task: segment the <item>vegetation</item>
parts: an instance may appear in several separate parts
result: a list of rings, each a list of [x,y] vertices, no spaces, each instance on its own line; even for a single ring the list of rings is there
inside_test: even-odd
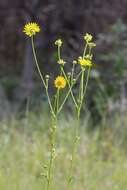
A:
[[[25,189],[32,190],[42,190],[45,186],[45,178],[43,175],[47,164],[50,151],[49,143],[49,129],[50,125],[48,121],[48,114],[41,113],[40,115],[30,114],[28,118],[17,120],[13,118],[8,121],[1,121],[0,126],[0,166],[0,189],[13,190],[21,190]],[[73,180],[74,189],[85,190],[83,189],[92,190],[102,189],[105,190],[126,190],[127,166],[127,155],[126,151],[127,143],[126,139],[127,135],[126,131],[127,121],[126,117],[123,116],[123,122],[125,126],[121,126],[121,122],[119,119],[118,115],[117,115],[109,121],[100,124],[101,130],[97,130],[93,132],[88,132],[91,118],[85,117],[80,128],[81,143],[78,148],[76,165],[75,170],[75,177]],[[69,170],[69,160],[71,155],[72,139],[72,133],[75,122],[70,115],[60,117],[62,117],[59,121],[59,129],[57,136],[56,156],[54,172],[55,172],[53,188],[64,190],[67,186],[66,181]]]

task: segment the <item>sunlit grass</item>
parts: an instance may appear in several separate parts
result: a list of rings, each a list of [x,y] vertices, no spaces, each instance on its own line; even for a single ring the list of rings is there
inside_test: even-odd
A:
[[[49,127],[48,120],[44,117],[38,117],[33,115],[29,117],[27,124],[25,118],[19,121],[13,119],[8,122],[6,121],[1,122],[0,126],[1,130],[0,137],[0,190],[40,190],[44,189],[45,183],[45,179],[43,176],[44,171],[44,167],[47,163],[50,155],[49,131]],[[87,133],[85,129],[89,124],[89,119],[87,119],[82,126],[80,130],[81,132],[81,144],[79,145],[76,162],[75,163],[75,178],[73,182],[74,189],[83,190],[85,189],[90,190],[126,190],[127,178],[127,169],[126,142],[126,138],[123,138],[122,134],[118,137],[116,131],[120,134],[121,129],[120,122],[116,121],[116,129],[112,129],[112,126],[115,126],[111,121],[109,128],[107,121],[107,129],[104,129],[103,133],[98,131],[91,133]],[[64,118],[59,121],[59,129],[57,135],[56,154],[55,166],[54,170],[55,174],[54,176],[55,190],[65,190],[67,186],[67,179],[71,153],[73,128],[75,123],[71,117],[66,120]],[[121,144],[124,143],[125,147]]]

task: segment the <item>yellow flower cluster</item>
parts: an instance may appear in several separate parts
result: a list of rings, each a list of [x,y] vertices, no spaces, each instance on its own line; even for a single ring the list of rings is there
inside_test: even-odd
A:
[[[31,37],[35,35],[36,33],[40,32],[40,27],[37,23],[31,22],[32,23],[27,23],[24,27],[23,31],[27,36]]]
[[[91,60],[85,58],[79,57],[78,62],[81,66],[85,67],[86,66],[90,66],[88,67],[92,66],[92,64]]]
[[[55,87],[59,89],[61,89],[65,88],[66,84],[66,81],[64,77],[63,76],[59,76],[55,79],[54,83]]]

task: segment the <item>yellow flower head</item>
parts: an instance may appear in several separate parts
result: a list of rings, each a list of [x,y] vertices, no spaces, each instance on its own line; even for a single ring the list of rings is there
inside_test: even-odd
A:
[[[62,43],[62,41],[63,40],[59,39],[55,41],[55,45],[61,47]]]
[[[85,67],[86,66],[90,66],[88,67],[92,66],[92,64],[91,60],[85,58],[79,57],[78,62],[81,66]]]
[[[64,66],[64,65],[66,62],[62,59],[61,59],[57,61],[57,63]]]
[[[86,36],[85,34],[84,39],[87,43],[91,41],[93,37],[91,34],[86,33]]]
[[[27,36],[31,37],[37,33],[38,32],[40,32],[40,26],[36,23],[34,23],[30,22],[32,23],[27,23],[24,27],[23,31]]]
[[[65,88],[66,84],[66,81],[64,77],[63,76],[59,76],[55,79],[54,83],[56,88],[61,89]]]

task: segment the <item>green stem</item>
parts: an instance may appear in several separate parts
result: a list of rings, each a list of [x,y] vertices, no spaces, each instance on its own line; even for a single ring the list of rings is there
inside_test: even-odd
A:
[[[47,181],[47,185],[46,190],[49,190],[52,182],[52,176],[53,170],[52,172],[53,168],[53,162],[55,158],[55,142],[56,136],[55,138],[56,134],[57,120],[58,111],[59,107],[59,98],[60,94],[59,89],[58,89],[55,96],[54,110],[54,114],[52,116],[53,124],[51,128],[51,147],[50,158],[48,170]]]
[[[60,46],[58,46],[58,56],[59,62],[61,59],[61,55]]]
[[[88,84],[89,81],[91,68],[89,66],[88,71],[86,81],[83,94],[83,97],[82,102],[85,96]]]
[[[80,113],[83,101],[84,85],[84,75],[85,71],[83,67],[82,69],[82,72],[80,85],[79,94],[79,99],[78,106],[77,113],[79,116],[77,117],[80,117]]]
[[[83,67],[82,71],[83,69],[82,73],[81,82],[81,99],[82,99],[84,88],[84,75],[85,69]]]
[[[77,150],[77,146],[79,135],[79,126],[80,126],[79,122],[80,118],[81,110],[82,105],[84,96],[84,92],[86,92],[86,90],[88,83],[88,76],[87,78],[85,88],[84,87],[84,76],[85,70],[86,69],[82,68],[81,73],[81,78],[79,92],[79,99],[78,103],[76,107],[77,119],[77,124],[75,130],[74,139],[72,147],[73,147],[72,150],[72,155],[69,175],[68,180],[68,190],[71,190],[72,177],[74,164],[76,151]],[[83,54],[83,58],[84,60],[85,56],[87,48],[87,44],[86,43]]]
[[[56,94],[55,93],[54,99],[54,103],[53,108],[54,106],[54,111],[56,114],[56,110],[57,100]]]
[[[71,90],[74,84],[72,82],[72,84],[69,89],[69,90],[64,99],[58,111],[59,114],[62,109],[68,97],[71,92]],[[77,81],[80,76],[82,72],[83,71],[79,72],[75,80]]]
[[[48,91],[48,88],[46,86],[46,94],[47,96],[50,109],[51,112],[54,117],[55,117],[55,112],[54,112],[52,104],[50,98]]]
[[[85,57],[88,44],[86,43],[83,54],[83,60]]]
[[[32,47],[33,53],[36,65],[39,75],[44,86],[46,91],[46,96],[47,94],[48,101],[50,108],[51,111],[54,116],[55,116],[53,108],[51,102],[48,91],[48,87],[45,81],[43,76],[42,75],[38,62],[37,58],[34,44],[34,40],[33,36],[31,37]]]
[[[75,63],[73,63],[71,75],[71,84],[73,81],[74,73],[75,67]]]
[[[69,87],[70,92],[74,103],[77,109],[78,106],[72,91],[71,86],[69,82],[65,72],[62,66],[61,69],[61,70],[66,80]]]
[[[92,48],[90,46],[89,48],[89,55],[91,55],[91,52]]]
[[[37,58],[34,44],[34,40],[33,36],[31,37],[32,47],[33,53],[36,65],[36,66],[38,70],[38,72],[40,76],[42,82],[45,88],[46,88],[46,84],[41,72],[40,69]]]
[[[73,100],[76,107],[77,107],[77,104],[72,91],[71,86],[69,82],[68,77],[67,77],[65,72],[63,68],[63,66],[59,67],[61,68],[61,75],[63,73],[64,76],[68,84],[71,94]],[[60,62],[61,56],[61,51],[59,50],[61,50],[59,45],[58,48],[58,58]]]
[[[73,82],[72,85],[71,85],[69,90],[64,99],[58,111],[59,114],[62,109],[70,93],[73,86]],[[76,82],[77,81],[82,72],[83,71],[79,72],[76,78]]]
[[[55,138],[56,132],[57,118],[53,116],[53,124],[51,128],[51,147],[50,158],[48,170],[47,177],[47,183],[46,190],[49,190],[52,182],[52,176],[53,162],[55,158]]]
[[[64,99],[59,108],[58,113],[59,114],[63,107],[70,93],[70,89],[69,89]],[[72,89],[72,86],[71,87]]]
[[[81,102],[83,94],[84,82],[84,70],[85,72],[84,68],[82,68],[81,73],[80,85],[79,90],[78,103],[78,107],[82,106],[81,105]]]
[[[77,113],[77,124],[74,131],[74,137],[72,147],[72,153],[70,166],[69,171],[68,182],[67,187],[68,185],[67,189],[70,190],[71,190],[72,186],[73,175],[73,171],[75,159],[76,152],[79,139],[79,132],[78,127],[79,129],[79,123],[80,113],[81,112]]]
[[[82,72],[82,70],[77,74],[76,81],[77,81],[80,76]]]
[[[57,103],[56,110],[56,116],[58,113],[59,108],[59,104],[60,92],[58,88],[57,93],[56,97],[57,95],[57,100],[56,105]]]

